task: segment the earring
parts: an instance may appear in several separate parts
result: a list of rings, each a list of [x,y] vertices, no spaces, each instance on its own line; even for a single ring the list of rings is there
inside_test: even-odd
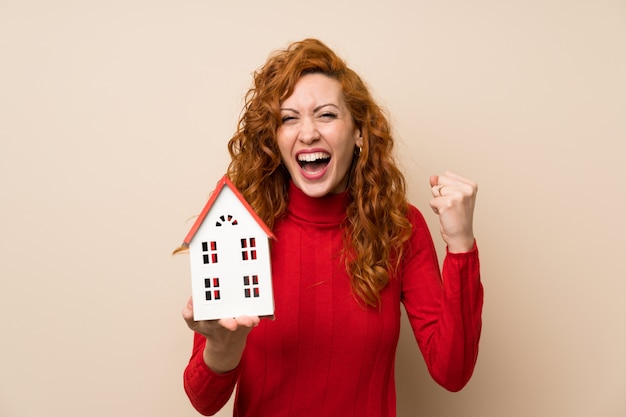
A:
[[[360,156],[362,151],[362,147],[360,145],[359,147],[355,147],[354,154],[357,158],[358,157]]]

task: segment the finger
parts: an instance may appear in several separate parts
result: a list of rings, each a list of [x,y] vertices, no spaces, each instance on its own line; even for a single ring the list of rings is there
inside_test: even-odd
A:
[[[218,320],[218,324],[223,327],[231,331],[233,331],[237,330],[238,326],[238,324],[235,318],[224,318]]]
[[[192,297],[190,297],[187,302],[182,312],[183,317],[188,323],[193,322],[193,302]]]
[[[477,184],[473,181],[463,177],[458,178],[454,176],[443,175],[439,177],[439,188],[433,188],[433,195],[438,197],[441,192],[441,196],[451,196],[456,195],[463,198],[475,198],[478,188]]]
[[[445,171],[444,175],[439,177],[439,184],[449,185],[453,185],[464,186],[461,188],[466,188],[477,189],[477,185],[474,181],[454,172],[450,171]]]
[[[237,322],[238,326],[249,327],[255,327],[259,324],[260,320],[261,319],[257,316],[240,316],[235,319],[236,323]]]
[[[438,203],[435,197],[435,199],[431,199],[429,202],[429,204],[431,208],[435,214],[439,215],[439,205]]]
[[[452,171],[446,170],[444,174],[444,176],[445,176],[451,179],[459,181],[459,182],[470,183],[471,181],[467,178],[457,173]]]
[[[441,175],[432,175],[430,178],[431,191],[434,197],[444,197],[444,187],[458,187],[464,183],[460,180],[464,178],[450,171],[445,171],[445,173]]]
[[[461,180],[453,176],[447,175],[450,172],[446,171],[446,174],[445,174],[438,176],[438,185],[451,186],[458,186],[464,184]]]
[[[444,185],[438,184],[433,186],[432,185],[431,190],[432,194],[435,198],[444,196],[443,191],[446,186]]]
[[[241,316],[234,318],[223,318],[218,320],[218,324],[227,329],[231,331],[234,331],[241,327],[245,327],[249,328],[256,327],[259,323],[261,319],[257,316]]]

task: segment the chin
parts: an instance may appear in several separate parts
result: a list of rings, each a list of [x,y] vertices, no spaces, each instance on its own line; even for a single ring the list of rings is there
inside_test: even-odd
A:
[[[322,197],[329,194],[337,194],[346,190],[347,184],[344,184],[343,186],[336,184],[331,184],[326,182],[320,183],[310,183],[306,181],[300,181],[298,182],[294,181],[295,185],[305,194],[310,197],[317,198]]]
[[[310,197],[317,198],[322,197],[330,193],[329,188],[322,185],[316,185],[298,184],[296,183],[299,189],[305,194]]]

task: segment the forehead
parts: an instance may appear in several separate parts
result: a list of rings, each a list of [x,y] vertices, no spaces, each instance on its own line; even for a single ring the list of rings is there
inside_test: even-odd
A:
[[[292,93],[283,103],[283,105],[293,105],[298,104],[302,105],[311,104],[329,104],[342,105],[343,103],[341,84],[336,79],[320,73],[304,74],[296,83]]]

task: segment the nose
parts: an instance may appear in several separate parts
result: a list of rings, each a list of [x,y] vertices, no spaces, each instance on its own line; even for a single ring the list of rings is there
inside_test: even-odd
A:
[[[304,118],[301,122],[300,130],[298,135],[298,139],[302,142],[306,144],[310,144],[314,142],[320,138],[320,135],[314,122],[314,121],[308,118]]]

